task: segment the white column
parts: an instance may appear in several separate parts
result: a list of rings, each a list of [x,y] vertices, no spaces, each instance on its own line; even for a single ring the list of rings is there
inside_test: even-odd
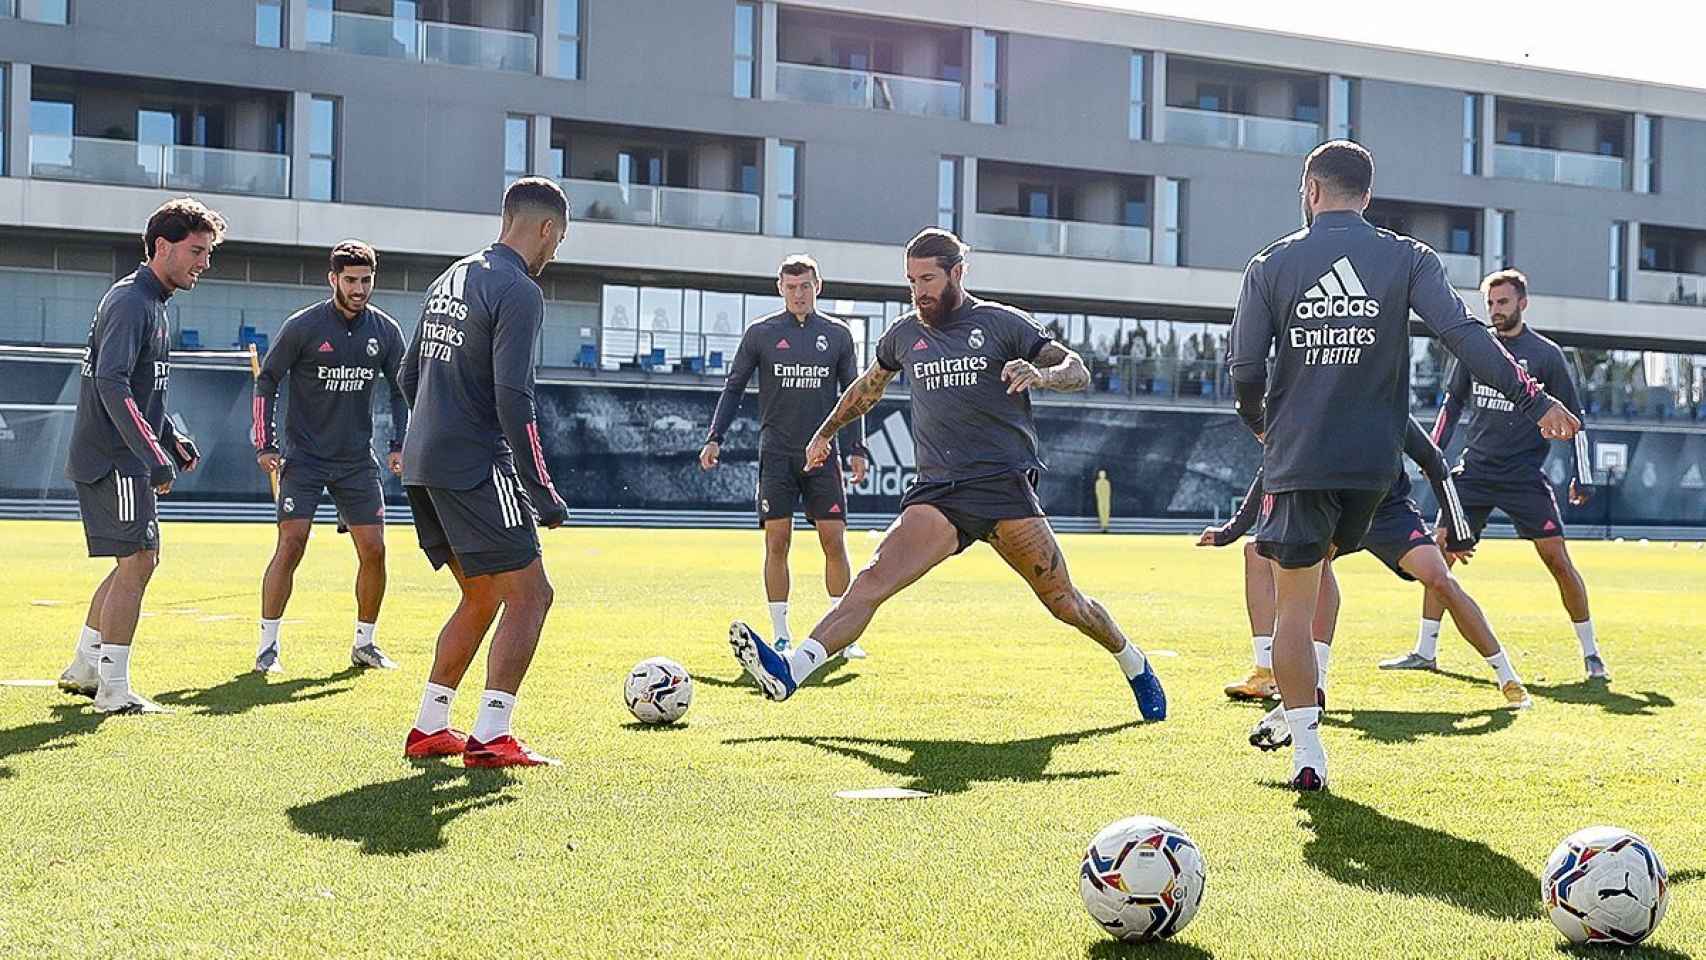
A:
[[[760,6],[760,15],[758,45],[759,65],[759,98],[765,100],[775,100],[778,53],[778,6],[775,0],[766,0]]]
[[[559,65],[557,40],[560,30],[560,6],[558,0],[540,0],[540,7],[538,19],[538,62],[540,74],[544,76],[556,76]]]
[[[291,129],[289,141],[291,172],[291,197],[304,200],[309,194],[309,163],[312,117],[312,93],[298,91],[292,93],[290,115]]]
[[[1484,276],[1503,268],[1508,252],[1504,249],[1505,233],[1505,213],[1499,209],[1485,208],[1483,217],[1482,244],[1483,249],[1481,268]]]
[[[1161,266],[1178,266],[1180,259],[1180,222],[1181,218],[1179,181],[1161,176],[1151,177],[1152,214],[1151,233],[1151,263]]]
[[[1636,300],[1636,272],[1640,267],[1640,244],[1641,222],[1628,220],[1625,232],[1625,239],[1622,262],[1623,281],[1626,300],[1632,301]]]
[[[1155,51],[1150,56],[1150,73],[1147,104],[1149,112],[1149,122],[1150,138],[1153,142],[1162,143],[1167,141],[1166,128],[1167,54],[1163,51]]]
[[[966,156],[961,159],[960,170],[960,237],[963,242],[971,245],[976,238],[978,199],[978,161],[976,157]]]
[[[1496,141],[1497,125],[1496,121],[1497,99],[1494,94],[1483,94],[1481,100],[1480,130],[1481,176],[1489,178],[1493,176],[1494,160],[1494,145]]]
[[[534,115],[531,122],[530,171],[536,175],[552,178],[555,174],[550,165],[551,132],[552,118],[548,115]]]
[[[284,0],[284,13],[286,41],[287,48],[293,50],[306,50],[308,17],[308,0]]]
[[[1327,79],[1325,97],[1326,139],[1349,139],[1351,133],[1350,104],[1341,101],[1349,98],[1349,85],[1345,78],[1336,74],[1330,74]]]
[[[967,76],[967,94],[969,98],[968,118],[972,123],[993,124],[996,120],[992,107],[981,95],[983,76],[997,65],[987,63],[987,52],[982,40],[988,35],[987,31],[975,28],[970,31],[970,49]]]
[[[764,140],[761,172],[762,184],[761,213],[761,227],[763,233],[774,235],[776,222],[779,215],[779,196],[780,138],[768,137]]]
[[[6,97],[3,105],[7,148],[8,157],[0,157],[0,172],[5,172],[14,177],[28,177],[30,173],[30,103],[32,83],[31,65],[26,63],[13,63],[6,67],[5,85]]]
[[[1642,113],[1636,113],[1631,124],[1633,135],[1633,148],[1631,152],[1633,163],[1630,185],[1633,192],[1649,194],[1652,190],[1651,173],[1654,159],[1651,154],[1652,140],[1652,116]]]

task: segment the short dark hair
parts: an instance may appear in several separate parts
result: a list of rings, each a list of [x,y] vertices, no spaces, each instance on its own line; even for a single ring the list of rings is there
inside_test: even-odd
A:
[[[821,274],[817,263],[814,258],[806,254],[793,254],[786,257],[779,267],[778,276],[779,280],[783,276],[800,276],[809,273],[817,280],[821,280]]]
[[[947,270],[965,259],[969,249],[953,232],[939,227],[930,227],[922,230],[907,243],[905,256],[909,259],[919,259],[934,258],[940,268]]]
[[[1340,139],[1322,143],[1309,154],[1305,162],[1304,174],[1322,182],[1338,195],[1358,198],[1371,190],[1374,168],[1372,155],[1365,147],[1351,140]]]
[[[1481,289],[1484,295],[1494,287],[1503,284],[1512,285],[1516,290],[1518,297],[1526,297],[1527,287],[1527,278],[1522,272],[1516,269],[1503,269],[1487,275],[1481,283]]]
[[[143,238],[146,258],[153,258],[156,238],[163,238],[172,243],[181,242],[192,233],[212,233],[214,246],[222,242],[226,224],[221,215],[190,196],[167,201],[155,210],[147,222]]]
[[[377,265],[377,254],[370,245],[360,240],[351,239],[339,242],[330,252],[330,271],[335,274],[341,274],[345,268],[353,266],[365,266],[376,269]]]
[[[503,219],[508,220],[525,211],[530,211],[542,216],[554,216],[559,223],[567,225],[569,210],[569,202],[562,188],[554,181],[543,177],[529,176],[517,179],[505,190],[502,209]]]

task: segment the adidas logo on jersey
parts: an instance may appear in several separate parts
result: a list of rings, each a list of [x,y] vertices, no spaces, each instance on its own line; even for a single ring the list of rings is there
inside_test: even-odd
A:
[[[323,341],[318,348],[318,352],[323,353],[335,352],[334,347],[327,341]]]
[[[1304,294],[1304,299],[1294,307],[1295,316],[1302,320],[1353,317],[1374,317],[1380,314],[1380,302],[1369,296],[1349,257],[1341,257]]]

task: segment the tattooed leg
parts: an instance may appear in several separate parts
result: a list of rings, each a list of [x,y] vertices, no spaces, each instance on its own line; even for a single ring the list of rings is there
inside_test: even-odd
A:
[[[1111,652],[1116,653],[1126,646],[1126,637],[1107,610],[1097,601],[1078,590],[1072,582],[1063,555],[1046,518],[1040,517],[1001,521],[989,541],[999,555],[1024,578],[1045,606],[1057,619],[1074,627]]]

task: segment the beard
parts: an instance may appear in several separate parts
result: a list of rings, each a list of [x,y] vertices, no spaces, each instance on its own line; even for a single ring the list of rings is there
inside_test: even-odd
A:
[[[928,325],[937,326],[943,321],[960,305],[964,298],[963,290],[953,281],[949,280],[939,298],[928,304],[914,302],[921,320]]]
[[[355,314],[366,307],[366,300],[364,299],[360,307],[357,306],[353,303],[351,298],[347,297],[340,289],[333,292],[336,306],[342,311],[347,314]]]
[[[1493,326],[1498,332],[1508,333],[1517,329],[1522,324],[1522,310],[1517,310],[1505,315],[1493,314],[1492,319]]]

